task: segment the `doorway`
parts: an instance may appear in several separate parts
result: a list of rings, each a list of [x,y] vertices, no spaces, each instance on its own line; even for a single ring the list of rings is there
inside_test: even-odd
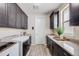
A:
[[[45,44],[45,21],[46,23],[45,18],[44,16],[36,16],[35,19],[35,32],[34,30],[35,34],[35,44]]]

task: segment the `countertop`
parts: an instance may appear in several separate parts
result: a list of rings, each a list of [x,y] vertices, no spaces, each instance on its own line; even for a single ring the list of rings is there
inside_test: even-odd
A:
[[[75,43],[71,41],[59,41],[53,38],[55,36],[51,35],[47,35],[49,38],[55,42],[65,50],[69,53],[74,56],[79,56],[79,44],[77,43]]]
[[[2,44],[4,45],[0,46],[0,52],[4,51],[5,50],[14,44],[17,44],[15,42],[0,42],[0,44]],[[6,43],[4,44],[2,43]]]
[[[29,39],[30,36],[29,35],[21,36],[15,35],[11,35],[13,36],[8,36],[0,39],[0,42],[23,42]]]

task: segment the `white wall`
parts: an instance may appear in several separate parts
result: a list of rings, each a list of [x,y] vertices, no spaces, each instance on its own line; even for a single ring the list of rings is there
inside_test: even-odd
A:
[[[10,28],[6,28],[0,27],[0,38],[2,38],[8,36],[14,35],[18,35],[23,34],[21,33],[25,31],[26,30],[18,29]]]
[[[31,14],[29,15],[28,16],[28,28],[27,33],[30,34],[31,34],[32,38],[32,43],[33,43],[35,38],[34,34],[34,30],[32,30],[33,25],[34,27],[35,21],[35,15]]]
[[[46,18],[45,23],[45,34],[42,34],[46,36],[46,34],[49,34],[53,32],[50,30],[50,22],[49,15],[43,15],[33,14],[29,14],[28,17],[28,28],[27,33],[31,34],[32,36],[32,44],[35,44],[35,34],[33,29],[32,31],[32,26],[36,27],[35,26],[35,17],[38,16],[45,16],[45,20]],[[44,38],[45,38],[45,37],[44,36]],[[46,42],[46,41],[45,40],[45,42]]]

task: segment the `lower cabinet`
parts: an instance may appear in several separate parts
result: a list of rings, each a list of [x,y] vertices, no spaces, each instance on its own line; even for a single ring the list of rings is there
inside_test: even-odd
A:
[[[53,51],[52,46],[52,42],[47,36],[47,47],[49,48],[49,52],[51,53],[51,56]]]
[[[23,43],[23,56],[26,56],[27,53],[30,48],[31,42],[31,36],[28,40]]]
[[[51,41],[55,44],[51,45],[55,48],[53,50],[55,51],[52,52],[54,56],[71,56],[71,54],[70,54],[57,44],[53,41]]]
[[[58,55],[61,56],[71,56],[71,54],[70,54],[62,48],[60,46],[56,46],[58,47]]]
[[[47,42],[47,46],[49,50],[51,55],[54,56],[71,56],[71,54],[70,54],[57,44],[47,36],[46,35]]]

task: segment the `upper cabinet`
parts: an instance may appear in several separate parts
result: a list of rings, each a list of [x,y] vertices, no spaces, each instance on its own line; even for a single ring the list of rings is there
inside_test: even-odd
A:
[[[17,28],[21,28],[22,20],[23,20],[22,17],[22,12],[20,8],[18,6],[17,9],[17,14],[16,25]]]
[[[28,22],[27,24],[28,18],[28,17],[20,8],[16,3],[0,3],[0,27],[7,27],[14,28],[23,29],[27,29],[27,26]]]
[[[28,28],[27,23],[28,25],[28,16],[20,9],[21,8],[17,6],[17,15],[16,19],[17,17],[16,22],[16,26],[17,28],[26,29]]]
[[[25,16],[22,12],[22,23],[21,26],[23,30],[25,27]]]
[[[79,3],[71,3],[70,6],[70,25],[73,26],[79,26]]]
[[[0,27],[3,27],[8,26],[7,13],[7,8],[6,3],[0,3]]]
[[[53,29],[58,27],[59,25],[59,11],[55,12],[53,12],[50,16],[50,29]]]
[[[16,26],[16,16],[17,18],[16,14],[17,16],[16,7],[17,9],[16,4],[12,3],[8,3],[7,6],[7,11],[8,15],[7,13],[8,17],[8,23],[9,27],[15,28]]]
[[[23,27],[27,29],[28,27],[28,16],[24,14],[24,20],[22,24],[23,24]],[[25,22],[25,23],[24,24],[24,22]]]
[[[21,25],[22,29],[27,29],[28,27],[28,16],[24,13],[22,13],[22,24]]]
[[[50,29],[54,29],[54,11],[50,16]]]

